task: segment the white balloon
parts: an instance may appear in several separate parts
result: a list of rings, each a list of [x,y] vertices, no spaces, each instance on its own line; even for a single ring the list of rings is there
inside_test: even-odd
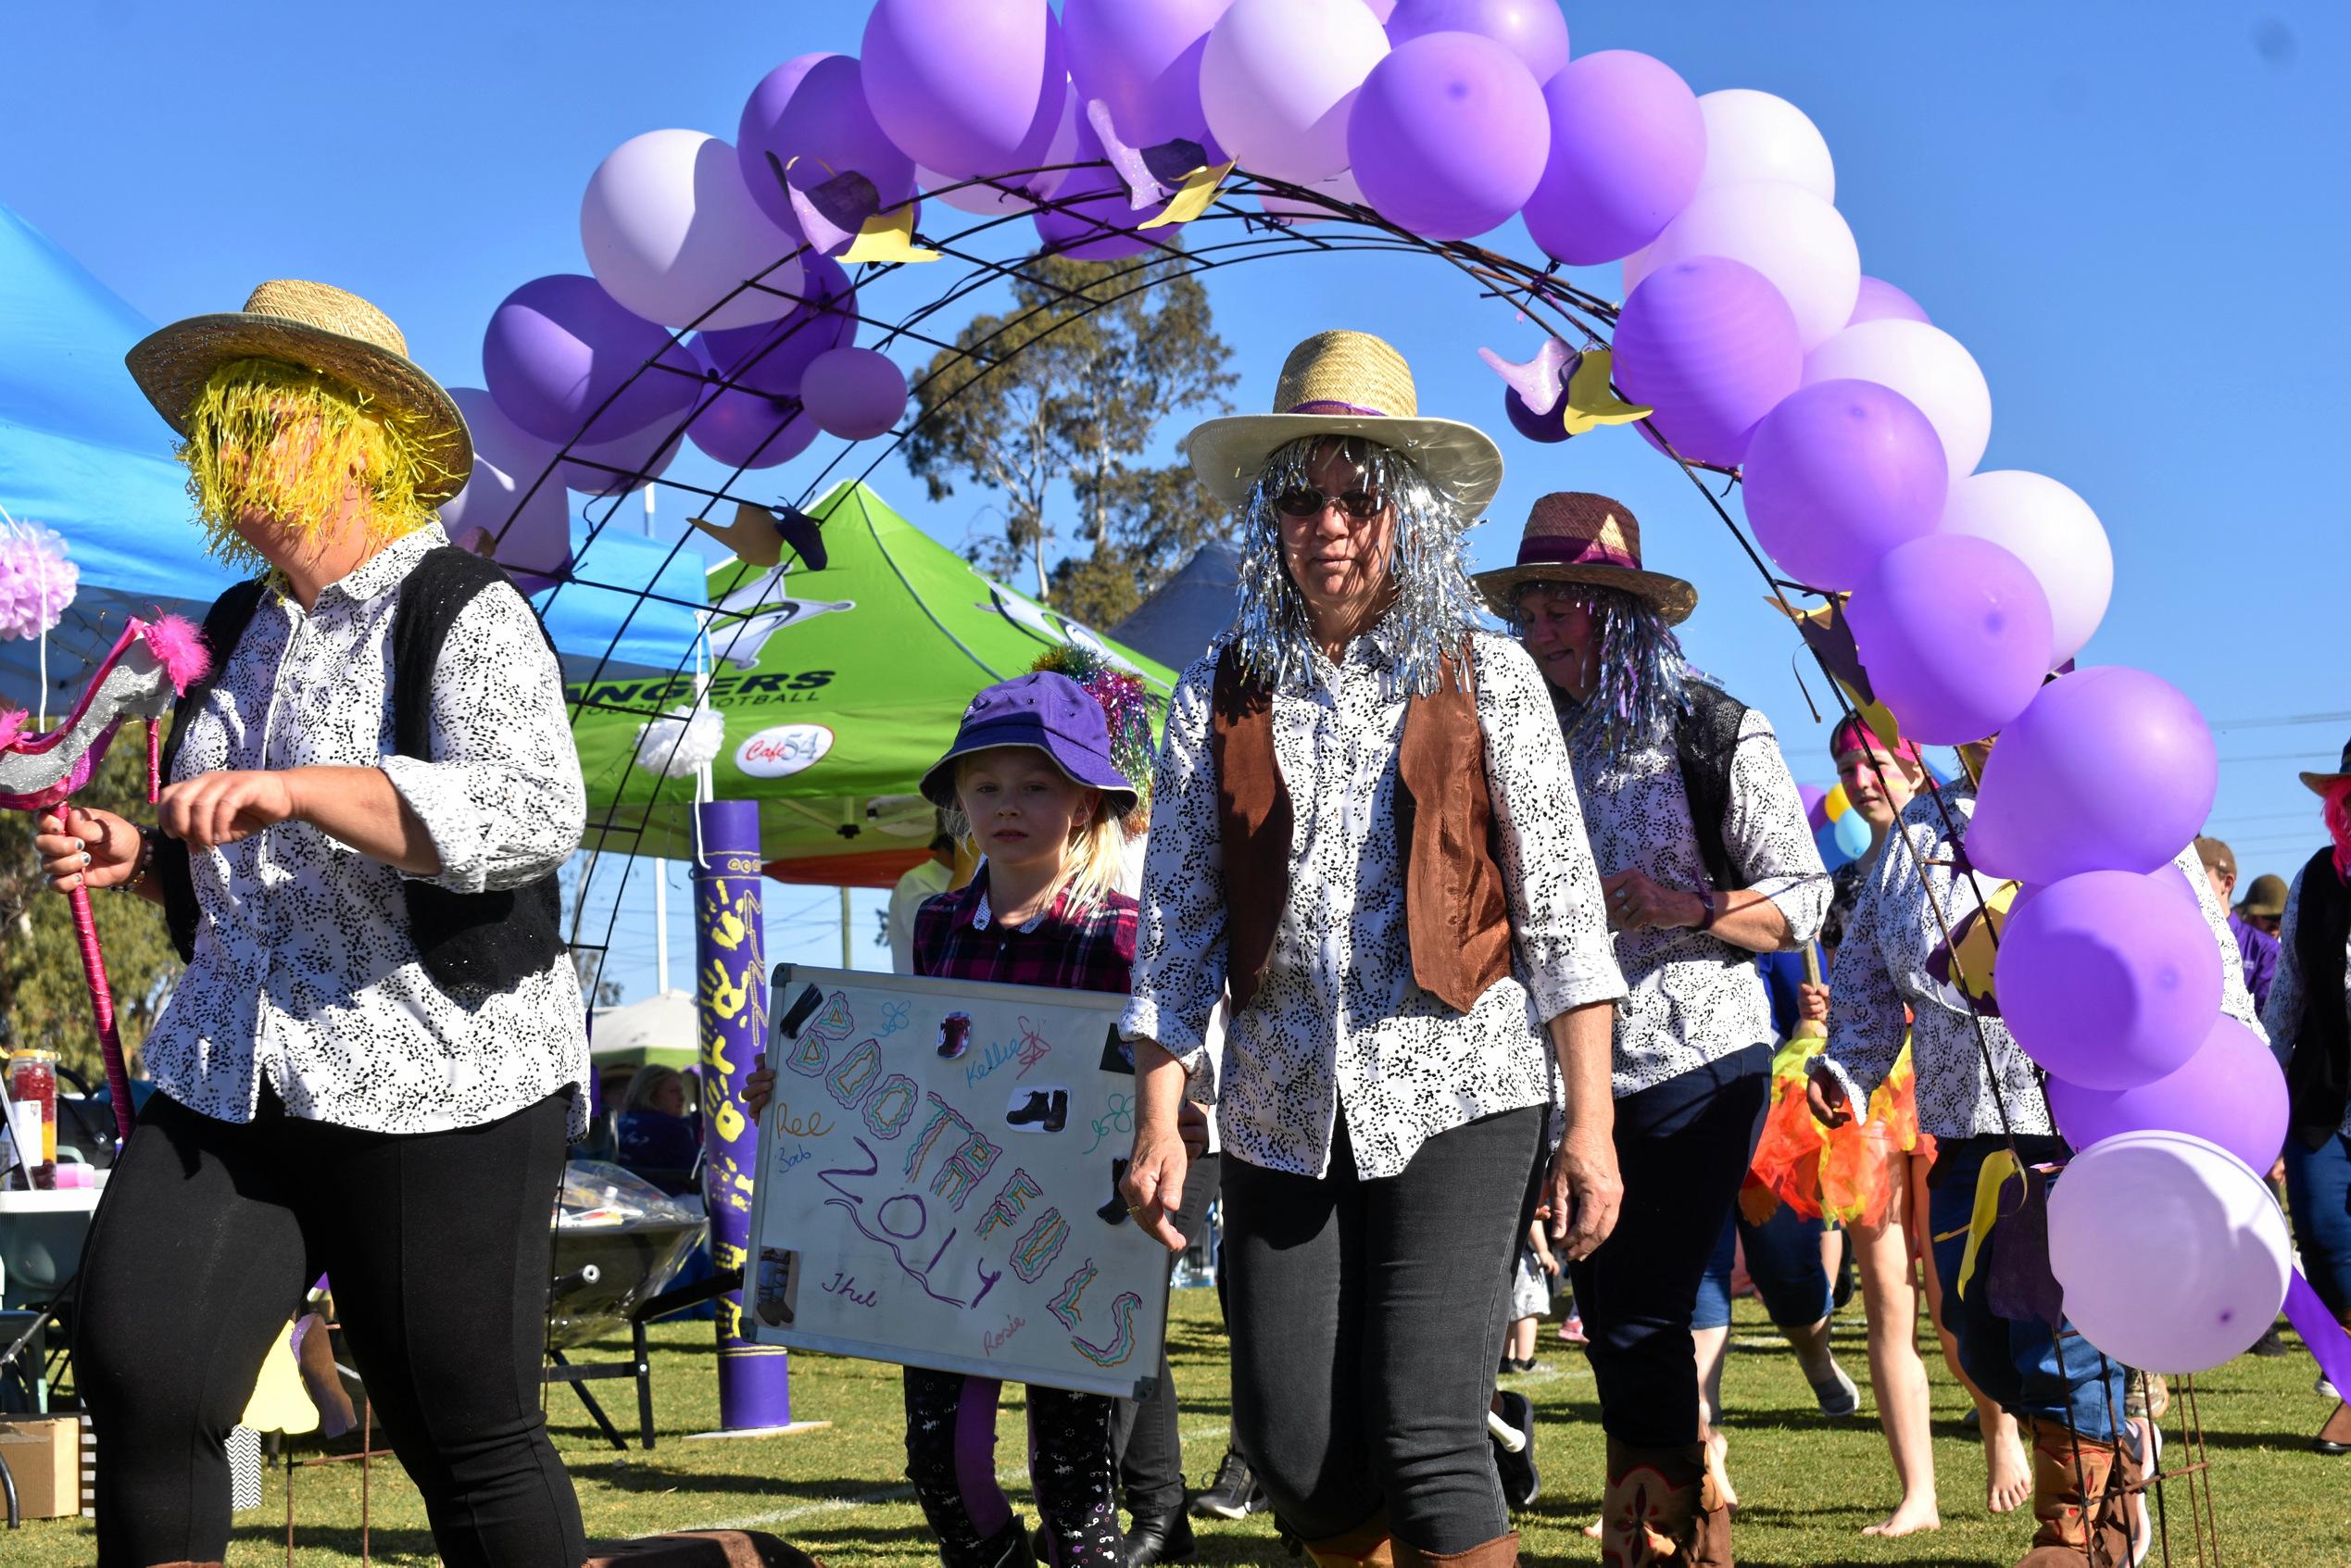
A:
[[[786,294],[798,292],[802,270],[797,259],[775,265],[799,247],[800,240],[773,223],[757,205],[744,181],[734,146],[719,138],[690,130],[647,132],[625,142],[604,159],[587,183],[580,216],[582,245],[596,280],[626,309],[665,326],[726,329],[777,320],[798,302],[764,289],[748,289],[718,305],[749,278]]]
[[[2060,665],[2078,655],[2096,629],[2110,601],[2115,566],[2108,536],[2092,508],[2071,489],[2052,478],[2024,470],[1993,470],[1967,476],[1953,486],[1939,531],[1970,534],[1997,543],[2019,558],[2040,582],[2048,598],[2053,619],[2053,662]]]
[[[437,509],[444,529],[451,540],[461,543],[478,528],[496,541],[488,552],[509,571],[529,578],[553,578],[571,559],[568,496],[561,478],[547,471],[557,447],[522,430],[504,415],[486,390],[457,386],[449,390],[468,425],[474,449],[474,464],[466,486]]]
[[[1058,167],[1080,162],[1083,157],[1079,148],[1079,107],[1074,90],[1065,83],[1062,114],[1051,142],[1037,162],[1042,171],[1019,182],[1023,194],[1016,194],[984,183],[974,183],[934,196],[927,193],[964,182],[928,169],[917,169],[917,185],[928,200],[937,200],[958,210],[992,218],[1031,211],[1039,200],[1050,199],[1066,183],[1075,170]]]
[[[1699,189],[1757,181],[1794,183],[1832,204],[1835,197],[1835,171],[1828,144],[1813,121],[1791,102],[1754,89],[1725,89],[1703,94],[1698,100],[1707,130],[1707,157]]]
[[[2217,1366],[2248,1350],[2274,1321],[2285,1298],[2292,1264],[2291,1242],[2282,1217],[2259,1175],[2220,1147],[2188,1135],[2144,1130],[2104,1139],[2078,1154],[2057,1178],[2048,1202],[2049,1261],[2064,1294],[2066,1318],[2093,1346],[2126,1367],[2169,1374],[2194,1374]]]
[[[1848,325],[1856,306],[1862,275],[1857,245],[1848,225],[1831,204],[1801,186],[1771,182],[1754,182],[1702,190],[1656,239],[1624,261],[1624,284],[1628,297],[1641,280],[1666,265],[1706,256],[1727,257],[1754,268],[1778,288],[1796,316],[1801,342],[1808,349]]]
[[[1904,320],[1883,319],[1847,327],[1817,345],[1805,357],[1804,384],[1836,379],[1856,379],[1880,383],[1905,395],[1926,415],[1943,442],[1950,476],[1955,482],[1973,472],[1988,446],[1993,413],[1989,386],[1974,358],[1954,337],[1932,325]]]
[[[1250,171],[1304,185],[1348,169],[1347,123],[1358,89],[1389,47],[1382,23],[1361,0],[1236,0],[1209,34],[1201,64],[1201,100],[1211,132],[1225,152]]]
[[[504,414],[490,393],[481,388],[458,386],[447,388],[465,420],[476,456],[484,458],[507,474],[520,476],[526,484],[538,476],[554,459],[557,445],[525,431]]]

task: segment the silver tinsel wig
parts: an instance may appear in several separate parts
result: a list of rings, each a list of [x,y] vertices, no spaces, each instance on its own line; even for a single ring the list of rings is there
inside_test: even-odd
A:
[[[1672,746],[1674,729],[1690,707],[1687,681],[1705,678],[1691,669],[1673,628],[1651,601],[1621,589],[1578,583],[1572,590],[1589,603],[1596,636],[1595,663],[1598,676],[1593,691],[1580,702],[1554,685],[1552,692],[1571,750],[1590,748],[1615,763],[1648,745]],[[1519,590],[1547,586],[1530,583]]]
[[[1242,533],[1238,602],[1232,634],[1244,671],[1276,689],[1296,689],[1311,683],[1316,651],[1307,606],[1286,567],[1276,500],[1289,490],[1310,486],[1313,455],[1326,443],[1342,441],[1357,465],[1360,487],[1384,497],[1394,509],[1397,529],[1389,571],[1395,599],[1365,636],[1394,667],[1402,691],[1414,696],[1432,694],[1441,683],[1440,655],[1456,652],[1479,621],[1480,602],[1466,578],[1462,560],[1462,538],[1472,521],[1426,478],[1407,455],[1361,438],[1324,434],[1295,440],[1275,451],[1235,514]]]

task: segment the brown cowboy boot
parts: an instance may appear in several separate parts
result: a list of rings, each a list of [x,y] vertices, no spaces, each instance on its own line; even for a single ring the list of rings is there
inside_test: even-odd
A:
[[[1452,1553],[1431,1553],[1402,1542],[1396,1543],[1396,1556],[1399,1568],[1517,1568],[1520,1562],[1518,1552],[1519,1536],[1515,1531],[1460,1551]]]
[[[1609,1568],[1732,1568],[1729,1511],[1716,1479],[1709,1474],[1704,1444],[1666,1449],[1636,1449],[1611,1437],[1608,1442],[1608,1478],[1602,1516],[1602,1562]]]
[[[1320,1568],[1396,1568],[1399,1555],[1389,1537],[1387,1511],[1383,1508],[1362,1524],[1339,1535],[1302,1543],[1310,1559]]]
[[[2113,1442],[2102,1443],[2078,1435],[2059,1422],[2044,1418],[2025,1418],[2030,1432],[2034,1488],[2033,1510],[2039,1524],[2029,1551],[2016,1568],[2128,1568],[2131,1562],[2131,1495],[2118,1489],[2138,1478],[2139,1466]]]

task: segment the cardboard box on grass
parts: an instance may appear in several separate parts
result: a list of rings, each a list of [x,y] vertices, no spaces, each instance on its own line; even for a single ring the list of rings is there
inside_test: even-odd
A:
[[[28,1417],[0,1421],[0,1461],[5,1461],[15,1484],[22,1517],[27,1519],[65,1517],[81,1512],[80,1422],[72,1416],[41,1418]]]

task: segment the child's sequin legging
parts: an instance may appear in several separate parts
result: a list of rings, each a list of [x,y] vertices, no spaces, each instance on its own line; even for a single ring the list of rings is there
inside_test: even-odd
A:
[[[1013,1520],[1012,1503],[996,1479],[996,1422],[1000,1382],[909,1366],[904,1373],[909,1479],[940,1547],[944,1568],[998,1568],[1007,1544],[1001,1537]],[[1125,1568],[1125,1547],[1117,1518],[1112,1430],[1113,1399],[1030,1385],[1027,1389],[1030,1477],[1044,1524],[1047,1561],[1058,1568]]]

